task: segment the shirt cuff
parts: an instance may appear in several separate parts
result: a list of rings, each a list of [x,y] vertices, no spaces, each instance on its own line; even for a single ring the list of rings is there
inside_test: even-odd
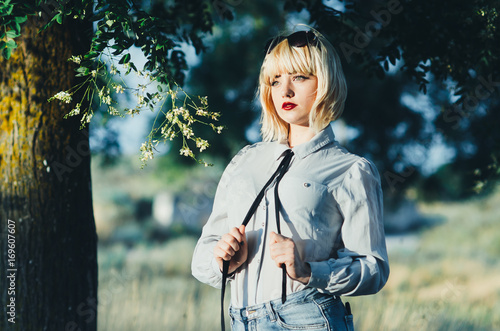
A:
[[[311,270],[311,275],[307,286],[315,288],[324,289],[328,286],[329,281],[331,272],[328,262],[307,262],[310,266]]]
[[[221,271],[217,262],[215,258],[213,258],[211,264],[214,271],[217,275],[222,275],[222,271]],[[227,275],[227,279],[230,280],[234,279],[235,273],[235,272],[232,273]]]
[[[212,258],[212,262],[211,265],[213,270],[215,274],[222,274],[222,273],[218,264],[215,258]]]

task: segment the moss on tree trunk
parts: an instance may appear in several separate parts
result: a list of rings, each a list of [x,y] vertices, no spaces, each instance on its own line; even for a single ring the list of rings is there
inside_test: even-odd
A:
[[[43,33],[37,34],[40,23],[32,21],[25,25],[18,42],[19,46],[8,61],[0,59],[0,222],[1,236],[0,273],[1,303],[4,308],[15,298],[15,324],[8,321],[11,315],[3,313],[0,319],[0,330],[95,330],[97,323],[97,241],[92,206],[90,171],[90,155],[87,130],[79,130],[79,118],[64,120],[64,116],[75,104],[48,103],[47,99],[59,91],[66,90],[75,83],[74,65],[66,60],[73,54],[79,54],[90,44],[82,29],[92,29],[80,23],[78,27],[70,21],[62,25],[55,24]],[[8,241],[15,242],[15,261],[13,265],[9,265]],[[7,276],[15,274],[15,291],[6,291],[12,284]],[[14,228],[16,232],[9,238],[9,231]]]

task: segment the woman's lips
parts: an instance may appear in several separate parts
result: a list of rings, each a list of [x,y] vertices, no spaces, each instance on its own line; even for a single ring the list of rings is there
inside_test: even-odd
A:
[[[297,106],[296,104],[288,102],[285,102],[284,104],[283,102],[282,109],[287,110],[291,110]]]

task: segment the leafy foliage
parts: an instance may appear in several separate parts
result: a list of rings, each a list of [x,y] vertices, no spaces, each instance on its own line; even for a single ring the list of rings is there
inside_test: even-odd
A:
[[[228,156],[247,140],[245,133],[257,116],[249,102],[252,98],[261,57],[261,44],[288,21],[306,21],[327,36],[339,51],[350,81],[348,107],[354,109],[343,114],[347,124],[356,128],[360,134],[351,143],[353,151],[371,156],[382,165],[383,175],[395,176],[398,191],[421,179],[418,162],[409,160],[408,155],[428,152],[436,139],[441,140],[456,152],[452,167],[423,181],[422,187],[449,186],[444,178],[462,177],[460,188],[446,191],[462,192],[468,187],[485,188],[499,176],[500,149],[496,132],[490,125],[496,121],[499,96],[500,59],[498,0],[458,0],[442,2],[402,0],[358,0],[320,1],[286,0],[276,2],[205,0],[176,1],[152,0],[144,2],[128,0],[34,0],[28,1],[4,0],[0,3],[0,50],[6,59],[17,46],[16,41],[24,24],[29,24],[32,19],[45,20],[47,29],[51,24],[63,24],[67,20],[85,20],[95,22],[95,31],[84,31],[94,37],[87,53],[75,55],[72,60],[77,63],[76,74],[83,77],[86,83],[75,88],[88,88],[87,101],[95,99],[112,115],[136,115],[144,110],[159,110],[147,142],[143,146],[143,160],[152,157],[156,139],[172,139],[172,128],[180,139],[177,146],[183,155],[192,155],[191,150],[207,146],[196,134],[211,135],[211,130],[218,132],[225,125],[231,128],[223,139],[215,135],[211,138],[219,147],[214,153]],[[189,84],[195,91],[208,91],[212,105],[224,113],[220,126],[213,123],[219,116],[207,110],[199,97],[191,97],[183,90],[178,90],[185,82],[188,65],[181,44],[187,43],[193,46],[198,54],[207,50],[206,41],[211,40],[214,47],[203,57],[203,65],[193,71]],[[433,107],[424,114],[401,103],[401,97],[408,95],[418,98],[416,90],[423,92]],[[116,98],[123,90],[137,98],[137,107],[130,109],[116,109]],[[135,73],[148,82],[135,87],[125,86],[123,75]],[[147,59],[144,67],[139,69],[131,47],[138,47]],[[83,114],[84,124],[93,116],[93,109],[78,109],[79,101],[71,114]],[[74,90],[53,96],[64,103]],[[199,109],[201,114],[212,114],[198,121],[193,121]],[[217,36],[209,37],[214,27],[219,28]],[[385,79],[379,82],[362,74]],[[173,127],[168,118],[179,120]],[[166,103],[172,105],[169,110],[162,110]]]
[[[0,1],[0,50],[2,55],[5,59],[9,59],[13,50],[18,47],[14,39],[21,35],[21,24],[27,21],[27,7],[21,5],[17,6],[15,2],[10,0]]]
[[[476,84],[475,76],[492,74],[495,78],[500,76],[500,45],[498,41],[500,34],[499,26],[498,0],[483,0],[469,1],[461,0],[434,2],[430,1],[393,0],[371,1],[362,0],[352,1],[345,1],[345,11],[334,10],[326,3],[318,1],[287,0],[285,6],[290,11],[300,11],[304,9],[310,13],[310,21],[321,31],[331,36],[332,40],[340,46],[341,52],[349,63],[351,59],[383,78],[391,65],[396,65],[397,60],[403,62],[401,69],[410,75],[424,92],[429,82],[428,77],[430,72],[435,80],[444,81],[450,79],[456,83],[456,96],[472,92]],[[457,101],[462,103],[463,97]]]
[[[256,1],[242,3],[234,9],[234,21],[218,24],[218,32],[210,39],[211,44],[200,65],[192,70],[188,84],[190,88],[207,91],[212,104],[223,114],[222,121],[230,123],[223,139],[215,137],[217,147],[213,152],[220,156],[229,155],[253,138],[244,133],[254,132],[258,114],[247,101],[252,100],[256,86],[258,70],[264,56],[262,48],[268,38],[277,33],[276,27],[284,27],[288,21],[308,23],[327,36],[337,49],[343,62],[349,87],[346,110],[341,117],[347,125],[355,129],[357,136],[348,142],[348,148],[352,151],[369,157],[377,163],[388,196],[401,197],[407,188],[418,185],[427,197],[456,199],[474,194],[473,187],[486,189],[495,182],[499,167],[494,159],[500,140],[491,126],[497,122],[498,78],[495,74],[497,67],[483,68],[472,60],[482,49],[479,30],[456,29],[458,22],[468,16],[479,25],[484,16],[477,15],[477,8],[488,6],[487,1],[468,3],[462,2],[456,9],[444,4],[403,1],[343,1],[342,6],[330,7],[335,1],[283,1],[278,4]],[[439,171],[425,169],[427,159],[436,158],[436,147],[443,143],[449,150],[451,163]],[[462,85],[450,75],[463,72],[468,81]],[[492,26],[496,21],[490,19],[490,23],[483,26],[483,31],[496,31]],[[420,109],[402,100],[423,103]],[[458,96],[454,95],[458,89],[467,90]],[[488,37],[498,41],[497,32]],[[493,50],[498,44],[484,44]],[[443,12],[447,17],[446,21],[441,18]],[[453,68],[450,74],[448,64]]]
[[[429,104],[436,106],[427,110],[427,120],[418,122],[414,115],[423,119],[422,114],[401,113],[401,107],[389,105],[382,113],[375,103],[362,105],[373,109],[362,116],[345,114],[348,123],[357,127],[362,132],[355,143],[365,146],[363,151],[371,151],[390,159],[384,162],[390,174],[397,176],[397,186],[402,188],[414,183],[418,176],[400,176],[406,173],[417,174],[417,165],[401,158],[401,152],[412,150],[412,145],[428,153],[432,140],[441,140],[454,150],[456,154],[446,177],[431,177],[428,184],[424,178],[423,186],[435,189],[433,195],[443,191],[454,192],[449,197],[463,197],[471,194],[473,186],[478,191],[493,185],[499,177],[500,140],[497,131],[490,126],[497,122],[500,93],[500,33],[499,2],[495,0],[414,1],[410,0],[391,0],[369,1],[365,0],[341,1],[344,9],[338,10],[331,8],[331,2],[317,1],[287,0],[285,6],[289,12],[308,11],[310,23],[329,37],[337,47],[343,60],[354,67],[361,68],[370,75],[391,80],[397,69],[413,80],[424,94],[428,92]],[[404,144],[389,142],[390,136],[376,126],[386,127],[386,132],[406,128],[403,137]],[[403,93],[415,95],[407,82],[401,82],[405,88],[392,90],[400,98]],[[408,171],[396,170],[398,163],[405,163]],[[354,97],[353,102],[359,107],[365,101]],[[366,94],[368,89],[379,89],[371,84],[360,93]],[[370,140],[378,141],[378,147],[370,146]],[[391,145],[395,147],[384,150],[379,147]],[[450,185],[455,185],[455,189],[443,189]],[[461,178],[458,187],[455,178]],[[384,139],[373,138],[387,135]],[[447,183],[448,179],[456,184]]]
[[[40,32],[48,28],[53,24],[63,24],[67,20],[87,20],[95,23],[95,31],[81,31],[94,34],[87,53],[73,56],[70,60],[77,64],[76,75],[82,77],[83,81],[69,90],[58,93],[48,101],[56,100],[69,103],[77,90],[84,89],[83,98],[67,116],[82,115],[82,126],[90,122],[93,114],[92,102],[97,98],[99,104],[104,106],[111,115],[135,115],[146,109],[157,112],[167,118],[161,121],[165,126],[157,128],[148,136],[148,140],[141,149],[143,162],[153,157],[153,148],[156,143],[153,138],[157,130],[161,131],[164,139],[171,139],[181,135],[183,143],[181,154],[195,158],[188,141],[192,141],[201,152],[208,147],[208,142],[194,134],[190,126],[195,122],[206,124],[218,133],[223,128],[211,122],[218,120],[218,114],[207,110],[206,97],[192,98],[184,93],[183,114],[179,117],[179,109],[176,105],[180,87],[184,83],[186,64],[185,54],[181,49],[181,43],[192,44],[198,53],[204,50],[203,35],[211,32],[213,24],[210,2],[202,0],[190,1],[158,2],[149,8],[147,3],[143,9],[140,2],[116,0],[58,0],[21,2],[13,0],[0,2],[0,28],[5,30],[0,37],[0,48],[4,57],[8,59],[13,49],[17,47],[15,39],[20,36],[22,23],[31,23],[27,18],[46,21]],[[137,106],[132,109],[117,109],[116,95],[126,91],[131,93],[137,98]],[[121,73],[127,75],[133,72],[147,82],[136,87],[127,87]],[[142,69],[138,69],[131,55],[131,47],[139,48],[147,60]],[[163,106],[167,100],[171,100],[173,108],[163,111]],[[192,103],[197,99],[203,102]],[[86,109],[83,105],[90,105]],[[189,98],[189,107],[186,103]]]

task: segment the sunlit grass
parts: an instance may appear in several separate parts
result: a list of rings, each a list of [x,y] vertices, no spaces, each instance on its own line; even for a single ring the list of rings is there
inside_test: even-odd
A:
[[[377,295],[342,299],[350,302],[354,314],[356,330],[500,330],[500,221],[500,193],[486,199],[457,203],[440,203],[421,205],[420,209],[423,214],[441,216],[446,221],[421,232],[416,248],[390,251],[391,275],[386,287]],[[99,296],[99,330],[218,330],[220,292],[196,281],[190,274],[190,261],[196,238],[185,236],[160,244],[141,244],[129,249],[119,243],[101,248],[99,253],[100,273]]]
[[[169,241],[166,245],[140,246],[130,250],[121,245],[117,245],[101,249],[99,256],[100,261],[99,306],[99,330],[211,330],[215,330],[220,326],[218,308],[221,292],[200,283],[190,275],[190,263],[196,239],[191,237],[183,237]]]

